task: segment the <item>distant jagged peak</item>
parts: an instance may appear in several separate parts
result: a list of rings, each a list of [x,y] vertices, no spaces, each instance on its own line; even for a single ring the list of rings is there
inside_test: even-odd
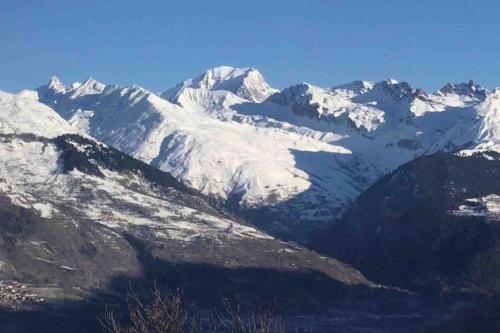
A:
[[[294,84],[284,90],[288,90],[303,91],[316,90],[320,89],[323,90],[327,90],[314,85],[307,82],[301,82],[296,84]]]
[[[374,83],[369,81],[361,80],[357,80],[344,84],[338,85],[331,88],[332,91],[346,91],[351,92],[355,94],[362,94],[367,92],[373,89]]]
[[[392,79],[376,82],[371,90],[363,94],[358,95],[351,98],[354,103],[358,103],[379,109],[385,113],[384,120],[389,121],[407,121],[415,115],[411,110],[412,105],[415,101],[422,98],[425,93],[421,90],[416,90],[406,82],[402,81],[402,82]]]
[[[455,83],[448,83],[437,91],[436,94],[442,95],[453,94],[457,95],[480,99],[485,99],[488,94],[488,90],[483,87],[474,81],[472,80],[467,82]]]
[[[426,91],[420,88],[417,88],[415,91],[415,95],[418,97],[427,96],[429,95]]]
[[[70,87],[71,90],[75,90],[76,89],[82,85],[82,82],[76,81],[77,82],[73,82]]]
[[[375,87],[388,86],[397,86],[402,84],[406,86],[406,85],[410,85],[408,83],[404,81],[400,81],[393,78],[389,78],[387,79],[375,82],[374,85],[374,89]]]
[[[376,82],[358,80],[345,84],[333,87],[331,91],[340,91],[344,90],[353,92],[355,96],[369,93],[375,97],[381,94],[384,95],[388,95],[397,101],[405,99],[412,99],[416,97],[420,97],[424,98],[428,96],[428,93],[419,88],[417,89],[413,88],[410,84],[405,81],[401,81],[391,78]]]
[[[199,89],[203,91],[214,91],[223,90],[228,91],[240,97],[253,102],[261,102],[277,91],[269,86],[259,71],[252,67],[246,68],[236,68],[228,66],[220,66],[209,69],[203,74],[193,79],[186,80],[161,94],[162,97],[173,102],[178,102],[179,97],[185,89]]]
[[[40,100],[45,100],[53,98],[56,95],[67,93],[68,89],[61,81],[57,76],[52,76],[48,82],[47,83],[47,84],[41,86],[35,89],[37,93]]]
[[[267,101],[277,104],[285,106],[289,106],[293,104],[307,105],[311,103],[314,98],[319,96],[323,96],[326,94],[334,94],[330,91],[313,85],[306,82],[300,82],[302,83],[295,84],[286,88],[282,91],[274,94],[267,99]]]
[[[286,107],[298,115],[320,120],[339,126],[344,126],[344,130],[350,131],[352,129],[360,130],[363,132],[368,132],[373,131],[384,122],[384,112],[370,105],[363,105],[357,104],[352,101],[353,96],[361,96],[343,89],[335,90],[327,89],[318,87],[305,82],[293,85],[273,95],[266,101]]]
[[[57,76],[53,75],[50,79],[46,86],[48,90],[49,90],[55,93],[63,93],[67,91],[67,88],[61,81]]]
[[[394,79],[389,79],[375,83],[372,90],[375,91],[383,91],[388,94],[389,94],[394,98],[398,100],[405,99],[403,98],[414,97],[415,91],[411,86],[411,85],[404,81],[401,82]]]
[[[80,84],[79,85],[75,85],[76,89],[75,87],[71,92],[72,99],[73,98],[79,97],[81,96],[88,95],[99,94],[103,92],[106,86],[106,85],[102,83],[97,81],[93,78],[90,76]]]
[[[91,76],[88,76],[86,79],[81,82],[76,82],[71,85],[74,89],[78,89],[83,87],[92,88],[103,90],[106,85],[98,81]]]
[[[38,93],[39,98],[46,101],[51,100],[59,95],[63,95],[68,96],[73,99],[79,97],[87,95],[95,94],[99,94],[103,92],[106,86],[106,85],[102,83],[97,81],[90,76],[82,82],[77,82],[73,83],[70,87],[65,86],[58,77],[52,76],[48,83],[36,89]]]
[[[326,88],[321,87],[307,82],[303,82],[296,84],[289,87],[284,90],[290,90],[298,92],[302,91],[303,92],[314,93],[319,94],[317,93],[326,94],[330,94],[334,93],[334,92]]]

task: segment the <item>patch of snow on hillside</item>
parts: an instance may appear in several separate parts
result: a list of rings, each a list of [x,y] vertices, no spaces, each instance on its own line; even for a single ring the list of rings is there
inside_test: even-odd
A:
[[[52,205],[47,203],[44,203],[38,202],[34,204],[33,203],[33,208],[39,212],[41,217],[44,218],[51,218],[53,215],[53,211],[54,209]]]
[[[490,219],[496,219],[500,218],[500,195],[496,194],[491,194],[484,197],[466,199],[464,204],[460,205],[457,210],[453,210],[451,213],[455,215],[464,216],[475,216],[486,217]]]
[[[0,192],[12,199],[13,204],[37,210],[43,218],[51,218],[62,212],[69,216],[83,217],[119,230],[128,230],[132,232],[142,232],[140,226],[148,226],[148,232],[157,234],[167,238],[190,240],[198,237],[225,238],[271,238],[265,234],[253,228],[242,225],[231,220],[195,210],[169,200],[152,189],[150,185],[136,177],[126,176],[104,169],[105,178],[90,176],[75,170],[65,174],[61,174],[58,162],[60,153],[53,144],[36,141],[25,141],[13,138],[3,138],[0,142],[0,156],[6,156],[0,160]]]

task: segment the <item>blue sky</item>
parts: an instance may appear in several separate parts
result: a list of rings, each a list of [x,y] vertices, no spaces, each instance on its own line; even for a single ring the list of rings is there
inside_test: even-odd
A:
[[[0,0],[0,90],[13,91],[40,85],[55,73],[67,84],[90,76],[106,83],[127,84],[135,83],[155,91],[162,91],[182,80],[200,74],[208,68],[224,64],[239,67],[253,66],[260,70],[271,85],[280,88],[303,81],[326,87],[356,79],[379,80],[389,78],[405,80],[417,87],[434,90],[449,81],[456,82],[474,79],[488,88],[500,86],[500,1],[492,0],[416,1],[394,0],[340,1],[301,0],[277,1],[272,0],[232,1],[218,0],[148,1],[30,1]]]

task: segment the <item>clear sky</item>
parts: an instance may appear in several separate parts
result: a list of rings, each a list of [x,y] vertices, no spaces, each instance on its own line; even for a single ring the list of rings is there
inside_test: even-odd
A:
[[[455,82],[474,79],[488,88],[500,86],[500,1],[496,0],[368,0],[364,1],[306,0],[238,0],[116,1],[87,1],[0,0],[0,90],[13,91],[34,87],[46,82],[52,74],[57,75],[67,84],[91,76],[106,83],[127,84],[136,83],[154,91],[162,91],[178,82],[201,73],[213,66],[257,67],[271,85],[280,88],[302,81],[326,87],[356,79],[378,80],[392,78],[410,82],[413,86],[433,90],[450,81]]]

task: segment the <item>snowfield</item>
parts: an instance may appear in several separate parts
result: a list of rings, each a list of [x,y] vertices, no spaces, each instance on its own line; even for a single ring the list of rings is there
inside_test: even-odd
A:
[[[464,204],[460,205],[457,210],[451,211],[451,214],[461,216],[477,216],[486,217],[490,220],[497,221],[500,216],[500,196],[496,194],[491,194],[484,197],[466,199]]]

